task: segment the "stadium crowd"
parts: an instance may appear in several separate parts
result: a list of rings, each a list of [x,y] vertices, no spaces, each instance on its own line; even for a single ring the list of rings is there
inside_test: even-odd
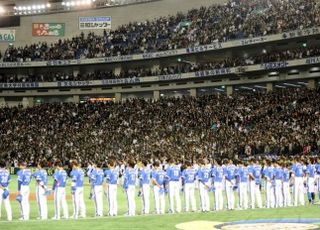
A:
[[[217,41],[224,42],[229,40],[269,35],[297,29],[303,29],[320,25],[320,7],[316,0],[311,0],[307,1],[301,0],[294,1],[288,0],[257,0],[251,1],[237,0],[233,0],[224,5],[213,5],[209,7],[202,7],[198,9],[193,9],[186,13],[179,13],[175,16],[161,17],[151,21],[137,22],[133,22],[110,31],[104,31],[103,35],[97,35],[92,32],[86,35],[82,33],[78,36],[72,38],[60,39],[55,43],[49,44],[46,42],[19,47],[9,46],[2,56],[3,62],[15,62],[66,59],[75,59],[129,55],[133,54],[176,49],[199,45],[209,44]]]
[[[140,99],[132,99],[119,103],[109,102],[105,103],[55,104],[44,104],[30,108],[12,108],[6,107],[0,109],[0,148],[1,158],[7,160],[8,164],[16,165],[19,160],[25,160],[34,166],[37,159],[46,159],[49,163],[61,158],[64,162],[76,158],[84,165],[91,161],[103,161],[108,157],[114,156],[119,163],[126,159],[131,158],[136,160],[146,157],[150,159],[163,159],[174,156],[177,160],[194,160],[202,157],[215,158],[231,157],[235,159],[242,157],[265,155],[290,155],[318,153],[320,146],[320,102],[319,91],[299,88],[278,90],[270,93],[255,92],[245,93],[236,93],[231,96],[217,94],[195,98],[191,97],[175,98],[163,98],[158,101],[148,101]]]
[[[165,66],[161,66],[155,69],[151,69],[150,67],[140,66],[133,68],[124,67],[119,74],[115,74],[113,70],[96,70],[95,72],[87,73],[80,73],[76,75],[72,73],[60,72],[53,72],[38,74],[31,74],[27,75],[19,74],[0,74],[0,82],[5,82],[9,83],[16,82],[40,82],[71,81],[101,80],[106,79],[130,78],[141,77],[154,76],[184,73],[223,68],[235,67],[266,63],[271,62],[275,62],[298,59],[319,56],[320,54],[320,48],[316,46],[312,47],[304,47],[279,51],[272,51],[268,52],[265,50],[260,54],[244,57],[235,56],[233,57],[228,57],[221,60],[205,61],[201,61],[196,63],[192,63],[185,60],[182,60],[173,65]]]

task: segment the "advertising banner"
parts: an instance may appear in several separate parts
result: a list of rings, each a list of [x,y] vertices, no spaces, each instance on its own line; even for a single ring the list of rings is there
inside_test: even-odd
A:
[[[15,30],[1,29],[0,30],[0,42],[14,42],[15,40]]]
[[[32,36],[36,36],[39,37],[44,36],[63,37],[65,34],[65,24],[63,23],[33,23],[32,26]]]
[[[80,30],[91,29],[102,29],[111,30],[111,17],[107,16],[100,16],[98,17],[79,17],[79,28]]]

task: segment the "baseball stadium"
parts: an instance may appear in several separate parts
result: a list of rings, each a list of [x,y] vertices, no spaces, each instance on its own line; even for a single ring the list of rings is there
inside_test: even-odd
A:
[[[66,229],[199,230],[230,229],[320,229],[320,0],[0,0],[0,230]]]

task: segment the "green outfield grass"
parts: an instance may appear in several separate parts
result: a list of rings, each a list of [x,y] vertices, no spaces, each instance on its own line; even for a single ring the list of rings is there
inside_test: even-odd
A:
[[[197,220],[204,220],[222,222],[226,222],[240,220],[269,219],[280,218],[320,218],[320,209],[319,205],[313,205],[302,207],[296,207],[273,209],[260,209],[241,211],[225,211],[205,213],[190,213],[172,214],[140,216],[142,203],[140,198],[136,196],[137,212],[138,216],[134,217],[125,217],[126,209],[126,202],[125,195],[121,188],[118,189],[118,195],[119,217],[106,217],[97,219],[93,218],[94,214],[94,202],[88,199],[89,195],[89,184],[85,184],[85,197],[87,212],[87,218],[76,220],[61,220],[57,221],[53,220],[42,221],[36,219],[38,215],[36,201],[30,201],[31,209],[31,220],[26,222],[19,221],[20,211],[17,201],[12,201],[13,218],[13,222],[7,222],[4,208],[2,208],[2,218],[0,222],[0,229],[6,230],[9,229],[23,229],[27,230],[36,229],[87,229],[159,229],[175,229],[175,225],[183,222],[187,222]],[[48,201],[49,218],[54,217],[54,210],[53,201]],[[16,178],[14,176],[10,186],[11,193],[16,192],[17,188]],[[155,210],[154,209],[153,195],[151,191],[150,197],[151,211]],[[72,207],[71,200],[68,199],[69,215],[72,216]],[[107,214],[107,204],[105,197],[104,202],[104,213]],[[34,183],[30,186],[31,192],[35,192],[35,186]],[[199,208],[198,192],[196,189],[197,205]],[[71,195],[70,188],[70,184],[68,184],[67,193]],[[211,204],[213,204],[213,196],[211,192]],[[49,186],[53,183],[50,179]],[[183,206],[183,198],[182,203]]]

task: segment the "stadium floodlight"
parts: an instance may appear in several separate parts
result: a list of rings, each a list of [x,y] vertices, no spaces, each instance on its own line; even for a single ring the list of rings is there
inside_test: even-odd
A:
[[[4,14],[5,13],[5,9],[1,6],[0,7],[0,14]]]
[[[27,9],[28,10],[30,11],[31,10],[31,6],[28,6]]]
[[[47,8],[50,8],[51,6],[50,2],[49,4],[48,2],[46,5]]]
[[[46,8],[44,4],[40,6],[42,7],[40,8],[45,9]]]
[[[66,3],[64,2],[60,3],[64,6]]]

